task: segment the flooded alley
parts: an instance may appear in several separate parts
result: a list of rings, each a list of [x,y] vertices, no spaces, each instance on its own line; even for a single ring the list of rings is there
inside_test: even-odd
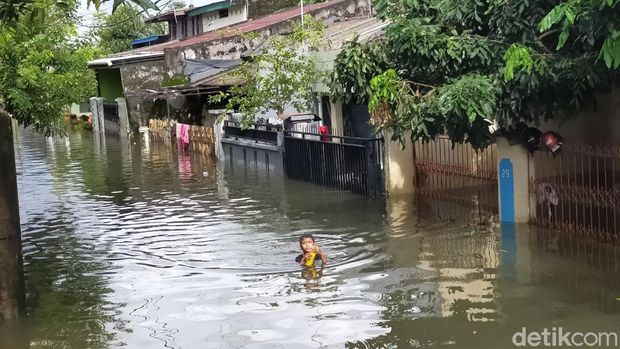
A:
[[[374,199],[288,179],[280,173],[231,164],[218,164],[195,153],[179,154],[176,147],[151,141],[147,148],[140,139],[127,142],[108,137],[105,148],[95,148],[91,133],[71,133],[68,138],[46,138],[18,128],[15,142],[28,307],[27,338],[31,348],[511,348],[516,331],[559,327],[574,331],[618,331],[620,327],[620,251],[614,247],[524,226],[501,228],[493,215],[439,200],[417,200],[413,197]],[[302,271],[294,259],[299,253],[299,235],[312,233],[331,261],[317,280]]]

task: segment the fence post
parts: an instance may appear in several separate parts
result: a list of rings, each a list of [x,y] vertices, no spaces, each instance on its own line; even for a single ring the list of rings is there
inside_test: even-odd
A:
[[[277,146],[280,152],[280,153],[284,152],[284,132],[282,131],[277,131]]]
[[[125,136],[129,134],[129,124],[127,104],[125,98],[121,97],[115,99],[118,105],[118,111],[120,130],[120,134],[121,136]]]
[[[414,146],[410,139],[410,133],[405,134],[404,137],[406,139],[405,148],[402,148],[400,144],[395,141],[391,141],[392,131],[386,131],[384,135],[385,143],[384,142],[386,190],[388,195],[401,195],[414,193],[415,189],[414,183],[415,175]]]
[[[365,141],[366,145],[366,154],[367,176],[367,194],[371,196],[379,196],[381,193],[381,173],[380,164],[374,161],[372,155],[374,150],[373,150],[376,141],[368,140]]]
[[[225,155],[221,140],[222,140],[224,133],[223,126],[228,124],[226,120],[222,121],[217,120],[214,124],[214,135],[215,151],[216,157],[220,162],[224,162],[225,158]]]
[[[498,188],[500,219],[501,223],[524,223],[528,222],[530,217],[529,200],[529,157],[525,148],[520,145],[511,146],[506,138],[497,138],[497,145]]]
[[[100,116],[103,112],[103,98],[97,97],[91,97],[90,100],[92,114],[93,122],[93,131],[98,134],[100,133],[100,129],[104,126],[100,124]]]

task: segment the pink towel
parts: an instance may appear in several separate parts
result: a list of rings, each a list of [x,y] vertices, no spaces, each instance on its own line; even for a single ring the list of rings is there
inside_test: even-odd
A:
[[[189,144],[189,125],[185,124],[180,124],[180,128],[179,132],[180,134],[180,139],[183,144]]]

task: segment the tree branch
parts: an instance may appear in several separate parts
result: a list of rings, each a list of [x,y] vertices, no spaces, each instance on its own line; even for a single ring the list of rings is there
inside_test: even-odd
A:
[[[401,80],[410,84],[411,84],[415,85],[429,88],[434,89],[438,88],[437,87],[437,86],[430,85],[422,83],[412,81],[408,80]]]
[[[561,29],[559,28],[555,28],[557,29],[550,30],[544,33],[536,38],[540,41],[541,41],[548,36],[549,36],[556,33],[561,31]]]

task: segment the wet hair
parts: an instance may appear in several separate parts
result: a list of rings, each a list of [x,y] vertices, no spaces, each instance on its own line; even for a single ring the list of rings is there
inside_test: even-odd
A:
[[[315,240],[312,234],[303,234],[299,239],[300,245],[304,239],[309,238],[314,242]]]

